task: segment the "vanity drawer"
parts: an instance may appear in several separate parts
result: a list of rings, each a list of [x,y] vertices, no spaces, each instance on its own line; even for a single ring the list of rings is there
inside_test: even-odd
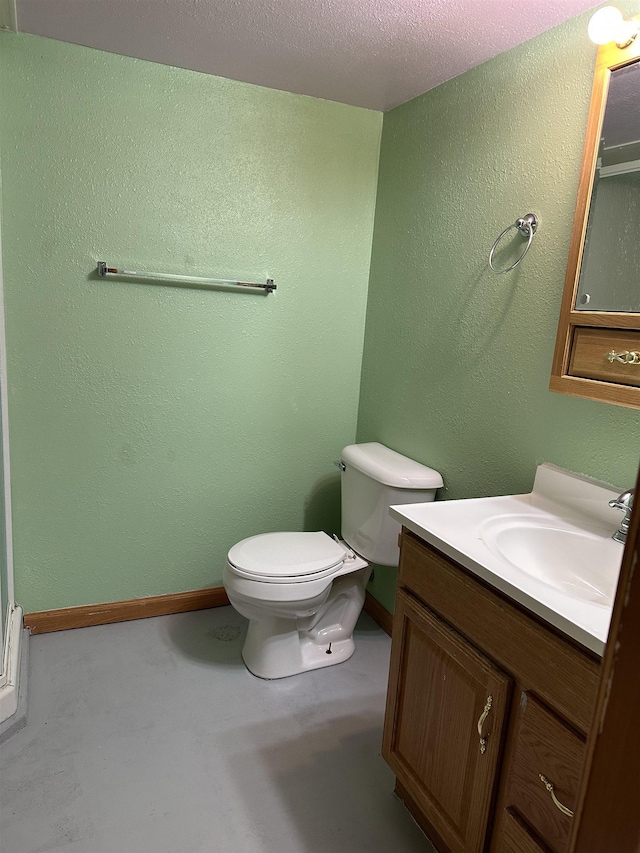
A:
[[[631,330],[614,330],[603,328],[575,327],[573,335],[569,371],[569,375],[579,377],[617,383],[636,387],[640,386],[640,332]],[[637,363],[624,362],[617,359],[610,361],[608,357],[611,352],[621,355],[625,353],[637,353]]]
[[[507,812],[504,819],[503,826],[502,839],[497,849],[497,853],[548,853],[545,849],[538,844],[522,825],[518,819],[511,813]]]
[[[522,693],[516,740],[508,771],[508,782],[506,804],[510,810],[515,809],[544,841],[554,853],[563,853],[567,849],[572,823],[572,816],[564,812],[561,807],[572,811],[577,798],[584,758],[585,743],[583,739],[530,694]],[[541,774],[553,788],[553,796],[541,778]]]

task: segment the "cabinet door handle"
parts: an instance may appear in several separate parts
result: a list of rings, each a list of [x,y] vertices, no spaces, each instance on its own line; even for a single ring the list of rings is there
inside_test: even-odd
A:
[[[606,356],[608,360],[612,363],[615,361],[625,364],[640,364],[640,352],[630,351],[626,350],[618,353],[613,348]]]
[[[492,695],[488,696],[482,713],[478,721],[477,729],[480,740],[480,753],[485,755],[488,734],[485,738],[483,734],[483,727],[486,720],[491,709],[493,701]]]
[[[550,795],[555,806],[564,814],[570,817],[574,817],[574,812],[570,809],[562,804],[556,797],[553,784],[542,774],[539,774],[539,778],[542,782],[545,788]]]

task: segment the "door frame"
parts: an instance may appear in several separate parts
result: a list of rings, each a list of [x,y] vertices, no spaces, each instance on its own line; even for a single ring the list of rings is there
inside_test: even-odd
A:
[[[602,665],[594,719],[587,742],[584,770],[573,825],[568,853],[638,853],[640,846],[640,514],[639,506],[640,470],[636,486],[636,504],[632,514],[613,609],[610,629]]]

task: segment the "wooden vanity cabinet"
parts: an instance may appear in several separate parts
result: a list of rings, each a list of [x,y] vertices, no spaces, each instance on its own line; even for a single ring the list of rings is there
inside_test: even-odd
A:
[[[414,796],[421,809],[453,853],[477,849],[485,837],[511,682],[510,678],[435,615],[400,590],[396,601],[397,615],[393,628],[399,630],[399,642],[394,642],[392,670],[394,704],[392,722],[385,735],[384,754],[398,776],[410,781]]]
[[[382,755],[397,775],[397,791],[439,851],[446,853],[564,853],[567,847],[573,807],[581,775],[586,731],[590,726],[597,689],[600,660],[544,624],[412,534],[403,529]]]

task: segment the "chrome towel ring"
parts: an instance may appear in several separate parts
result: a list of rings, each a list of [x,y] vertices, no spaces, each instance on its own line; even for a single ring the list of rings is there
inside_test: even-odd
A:
[[[538,219],[535,214],[530,213],[518,219],[515,223],[507,227],[498,237],[494,243],[489,255],[489,265],[492,271],[498,274],[504,274],[514,269],[523,259],[530,247],[538,226]],[[504,269],[496,269],[493,264],[493,255],[499,243],[506,234],[513,229],[517,229],[523,237],[528,238],[527,244],[518,259],[510,266]]]

